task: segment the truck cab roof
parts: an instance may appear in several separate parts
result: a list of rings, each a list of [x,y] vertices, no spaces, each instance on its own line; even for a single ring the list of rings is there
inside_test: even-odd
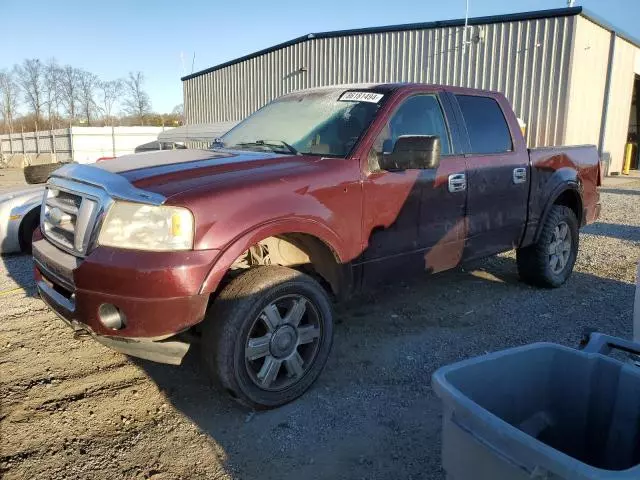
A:
[[[441,84],[434,84],[411,82],[396,82],[392,83],[357,83],[341,84],[303,89],[292,92],[286,95],[296,94],[300,95],[308,92],[332,90],[369,90],[384,93],[391,93],[400,90],[410,90],[418,88],[423,89],[445,90],[453,93],[464,94],[489,94],[498,96],[502,96],[502,93],[495,91],[464,87],[460,87]]]

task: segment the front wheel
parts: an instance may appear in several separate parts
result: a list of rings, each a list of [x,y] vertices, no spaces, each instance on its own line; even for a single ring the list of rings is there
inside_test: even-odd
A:
[[[235,278],[224,288],[208,313],[204,323],[201,350],[210,372],[232,396],[245,405],[258,409],[273,408],[289,402],[303,394],[319,376],[329,356],[333,337],[332,309],[327,293],[314,279],[300,272],[280,266],[265,266],[249,270]]]
[[[23,253],[32,254],[32,238],[35,231],[39,227],[40,213],[40,207],[37,207],[28,213],[23,219],[20,225],[18,234],[19,236],[19,241],[20,249]]]
[[[533,285],[549,288],[554,288],[564,284],[571,274],[576,260],[579,244],[579,238],[578,221],[574,212],[566,206],[554,205],[547,216],[538,240],[535,244],[518,249],[516,253],[518,272],[523,281]]]

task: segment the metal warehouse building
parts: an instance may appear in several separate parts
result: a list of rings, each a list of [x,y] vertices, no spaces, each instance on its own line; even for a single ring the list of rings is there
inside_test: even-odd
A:
[[[635,139],[639,111],[635,100],[640,78],[640,43],[580,7],[566,8],[469,19],[466,31],[464,20],[452,20],[310,34],[184,77],[183,82],[185,115],[188,124],[239,121],[275,97],[299,89],[336,84],[364,82],[421,82],[496,90],[504,93],[511,102],[517,115],[527,124],[527,142],[531,147],[559,144],[597,144],[608,166],[608,174],[621,172],[627,139]]]

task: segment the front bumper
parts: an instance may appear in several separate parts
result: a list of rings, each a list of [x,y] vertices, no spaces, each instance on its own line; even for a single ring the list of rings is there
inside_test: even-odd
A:
[[[182,339],[178,336],[163,340],[139,339],[123,338],[97,335],[85,324],[73,319],[73,304],[62,295],[58,293],[44,279],[37,282],[38,291],[42,300],[78,335],[87,334],[100,343],[114,350],[124,354],[161,363],[179,365],[190,348],[190,343],[187,338]]]
[[[178,340],[175,336],[203,320],[208,302],[208,295],[198,293],[217,253],[213,251],[189,252],[136,252],[114,249],[98,248],[82,260],[58,249],[45,239],[35,237],[33,244],[36,283],[42,300],[74,329],[88,332],[98,341],[123,353],[166,363],[179,363],[188,349],[188,343]],[[105,326],[100,318],[99,309],[102,304],[113,304],[125,317],[124,327],[116,330]]]

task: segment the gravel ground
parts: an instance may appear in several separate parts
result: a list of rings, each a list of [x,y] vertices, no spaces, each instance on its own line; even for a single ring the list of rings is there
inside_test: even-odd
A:
[[[479,262],[459,270],[386,287],[358,297],[337,309],[334,348],[326,370],[312,389],[299,400],[275,411],[254,413],[236,405],[210,386],[200,365],[192,354],[181,368],[127,358],[88,339],[79,340],[35,298],[29,256],[5,256],[0,276],[0,475],[6,479],[32,478],[275,479],[443,479],[440,463],[441,406],[431,387],[430,376],[437,367],[471,356],[536,341],[552,341],[575,347],[585,326],[616,335],[630,337],[636,263],[640,255],[640,181],[633,185],[602,190],[604,209],[600,222],[584,230],[575,274],[565,286],[556,290],[537,290],[518,282],[513,252]],[[2,185],[10,185],[13,177],[3,172]]]

